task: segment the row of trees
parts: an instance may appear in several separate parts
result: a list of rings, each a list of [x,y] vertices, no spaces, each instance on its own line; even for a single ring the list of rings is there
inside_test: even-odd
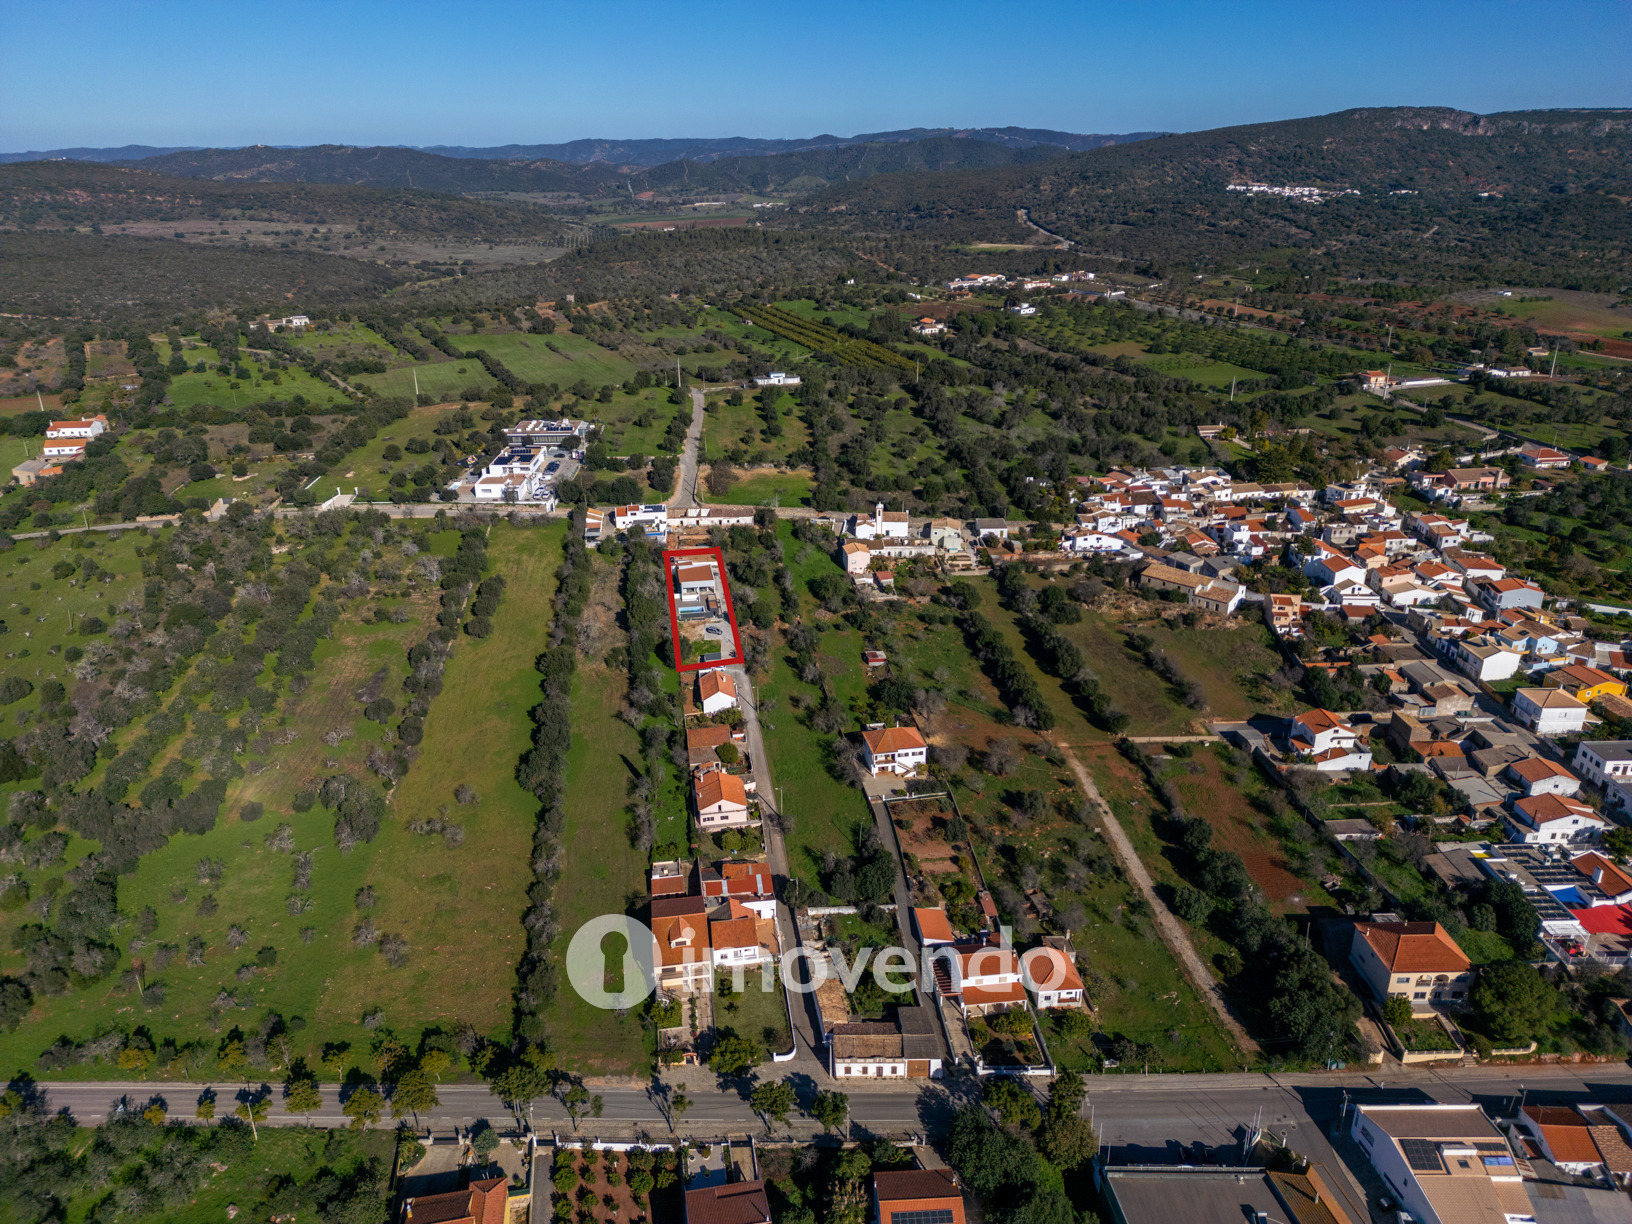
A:
[[[1180,885],[1170,892],[1171,909],[1192,925],[1204,925],[1236,950],[1238,967],[1231,976],[1230,988],[1244,1010],[1255,1020],[1256,1035],[1273,1059],[1297,1061],[1325,1060],[1344,1052],[1353,1039],[1361,1004],[1351,991],[1333,977],[1330,967],[1307,937],[1269,911],[1240,854],[1212,847],[1213,827],[1205,818],[1188,815],[1175,787],[1156,773],[1141,746],[1124,740],[1118,748],[1142,769],[1168,811],[1162,830],[1190,883]]]
[[[565,815],[562,803],[568,752],[571,745],[571,685],[577,662],[578,623],[589,598],[591,586],[591,559],[581,537],[581,520],[575,515],[569,526],[552,607],[554,615],[546,648],[534,664],[543,677],[541,699],[531,712],[534,724],[533,745],[518,762],[517,779],[541,804],[532,853],[534,880],[528,891],[529,907],[523,919],[527,943],[519,966],[513,1024],[519,1037],[535,1042],[544,1036],[543,1010],[553,998],[558,985],[555,961],[550,946],[559,929],[551,899],[561,864],[561,836]]]

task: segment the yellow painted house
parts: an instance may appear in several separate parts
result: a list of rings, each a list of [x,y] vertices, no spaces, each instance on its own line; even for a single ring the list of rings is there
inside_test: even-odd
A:
[[[1545,678],[1545,686],[1563,690],[1586,705],[1605,696],[1626,696],[1627,684],[1608,672],[1584,664],[1573,664],[1558,668],[1548,673]]]

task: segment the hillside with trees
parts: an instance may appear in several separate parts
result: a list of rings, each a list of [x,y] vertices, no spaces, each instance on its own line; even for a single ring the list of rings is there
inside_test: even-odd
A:
[[[1632,272],[1632,224],[1623,198],[1632,185],[1627,156],[1632,147],[1632,111],[1555,111],[1483,116],[1441,108],[1385,108],[1170,136],[1052,159],[1042,165],[927,174],[877,176],[819,193],[806,202],[804,224],[863,233],[916,233],[946,241],[985,239],[1014,232],[1016,210],[1026,208],[1035,222],[1079,244],[1085,252],[1168,270],[1272,250],[1291,253],[1310,266],[1390,273],[1618,288]],[[1321,202],[1227,189],[1254,183],[1321,189]]]

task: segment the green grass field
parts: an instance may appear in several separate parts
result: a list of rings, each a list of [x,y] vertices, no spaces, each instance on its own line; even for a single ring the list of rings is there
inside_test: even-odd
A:
[[[624,456],[636,454],[649,456],[658,453],[672,421],[683,413],[688,423],[692,409],[689,395],[682,406],[671,402],[673,390],[667,387],[650,387],[629,394],[620,389],[614,393],[609,403],[592,402],[583,409],[604,431],[604,438],[610,454]]]
[[[536,802],[513,782],[514,764],[530,742],[525,710],[536,700],[537,608],[551,597],[564,524],[533,530],[496,524],[490,538],[490,567],[509,581],[490,639],[460,639],[428,717],[417,761],[392,794],[388,814],[376,839],[344,856],[333,845],[333,815],[320,806],[297,814],[293,794],[338,771],[369,778],[364,757],[381,740],[381,726],[362,718],[354,690],[383,668],[385,694],[401,702],[406,647],[420,636],[436,605],[432,594],[400,600],[413,614],[406,624],[365,623],[348,613],[314,654],[318,666],[305,693],[287,697],[265,740],[254,740],[213,828],[202,835],[177,834],[118,882],[121,911],[133,914],[150,905],[160,918],[148,942],[182,946],[195,934],[206,943],[203,965],[186,966],[180,956],[151,976],[167,988],[162,1006],[144,1008],[111,977],[37,1006],[23,1027],[0,1038],[0,1067],[24,1069],[59,1032],[78,1039],[143,1022],[159,1037],[209,1040],[219,1021],[250,1023],[267,1009],[307,1021],[298,1053],[314,1056],[326,1041],[367,1042],[361,1015],[378,1006],[397,1032],[468,1023],[499,1038],[508,1030],[513,968],[519,958]],[[353,947],[354,893],[367,883],[379,897],[370,917],[381,931],[404,935],[411,948],[406,966],[393,970],[375,950]],[[313,852],[309,909],[297,917],[287,910],[294,861],[265,844],[280,823],[291,825],[297,850]],[[409,821],[439,819],[459,822],[467,837],[460,847],[408,830]],[[276,964],[244,980],[236,973],[263,946],[277,950]],[[195,863],[206,857],[222,861],[220,882],[205,886],[195,876]],[[449,532],[418,536],[435,553],[449,553],[458,537]],[[453,789],[464,782],[478,790],[479,802],[457,805]],[[107,1077],[107,1066],[75,1065],[61,1075]],[[250,800],[264,804],[262,819],[246,824],[237,815]],[[244,947],[235,951],[227,943],[232,924],[248,933]],[[196,912],[206,892],[219,898],[214,915]],[[140,955],[126,927],[121,937],[124,956]],[[65,867],[95,846],[75,841]],[[323,736],[338,727],[351,736],[327,746]],[[0,971],[15,971],[9,940]],[[119,735],[125,741],[141,733],[139,722]],[[297,732],[289,743],[278,743],[283,726]],[[153,769],[180,750],[175,742]],[[223,1011],[222,991],[234,993]]]
[[[812,481],[809,474],[771,472],[754,474],[735,482],[725,494],[715,496],[704,483],[699,483],[699,497],[706,503],[759,506],[764,505],[794,506],[808,505]]]
[[[395,351],[377,332],[361,323],[352,322],[339,324],[332,330],[309,329],[304,331],[279,333],[282,338],[301,349],[307,349],[327,358],[350,356],[367,356],[388,360]]]
[[[865,327],[869,318],[869,312],[843,305],[836,305],[831,309],[820,308],[816,302],[810,299],[797,299],[775,302],[778,306],[800,316],[820,322],[829,322],[836,327],[852,324]]]
[[[774,775],[796,826],[786,839],[791,871],[816,885],[824,850],[845,855],[855,854],[857,830],[872,818],[862,793],[834,777],[829,768],[833,736],[814,731],[794,702],[808,703],[817,691],[795,675],[779,642],[771,677],[760,681],[761,724]],[[864,644],[855,631],[840,627],[823,631],[816,649],[817,662],[828,677],[841,706],[862,695],[866,684],[859,661]],[[806,584],[816,575],[839,572],[831,554],[792,539],[790,523],[780,522],[777,527],[801,601],[807,612],[814,606]]]
[[[166,395],[172,406],[187,409],[201,403],[230,408],[273,398],[286,400],[300,393],[312,404],[325,405],[346,402],[348,397],[331,382],[315,378],[299,366],[272,372],[253,362],[245,362],[255,378],[240,380],[213,370],[216,356],[213,350],[190,348],[183,353],[190,361],[209,360],[211,368],[202,373],[190,371],[172,377]],[[169,343],[160,342],[155,345],[162,361],[168,362],[170,355]]]
[[[640,748],[637,733],[616,717],[623,693],[623,676],[595,663],[581,660],[572,688],[573,741],[567,768],[563,844],[570,847],[570,868],[561,874],[554,901],[562,934],[555,945],[558,964],[563,961],[573,933],[586,921],[604,914],[620,914],[647,892],[646,858],[630,845],[624,808],[631,763],[639,764]],[[582,1075],[635,1074],[646,1057],[646,1031],[634,1013],[621,1017],[585,1003],[563,976],[554,1003],[545,1010],[549,1040],[565,1066]]]
[[[809,431],[792,397],[784,393],[779,397],[778,408],[782,434],[773,437],[765,435],[765,422],[757,392],[739,405],[730,405],[721,398],[711,398],[704,420],[703,456],[711,462],[735,453],[738,462],[785,462],[791,453],[809,444]]]
[[[1147,355],[1139,357],[1140,363],[1168,374],[1188,379],[1200,385],[1214,387],[1227,387],[1233,379],[1260,379],[1268,376],[1264,372],[1234,365],[1192,353]]]
[[[572,684],[572,734],[564,790],[565,825],[560,840],[568,848],[566,864],[556,886],[554,901],[560,932],[554,948],[560,965],[573,935],[584,922],[605,914],[623,914],[648,893],[647,856],[632,845],[627,824],[628,783],[642,763],[639,734],[618,716],[626,686],[626,674],[598,660],[580,659]],[[549,1039],[565,1067],[585,1075],[636,1074],[650,1057],[649,1032],[635,1012],[621,1016],[589,1005],[573,990],[563,972],[554,1002],[543,1010]],[[590,553],[595,570],[596,603],[615,601],[616,572],[610,562]]]
[[[786,1052],[792,1048],[792,1038],[784,989],[779,972],[772,974],[770,990],[762,990],[762,978],[757,969],[751,968],[744,973],[743,990],[728,997],[718,992],[713,1002],[715,1028],[733,1028],[741,1035],[759,1041],[768,1052]],[[716,974],[716,982],[731,983],[731,974]]]
[[[87,637],[79,631],[85,616],[98,616],[110,627],[117,618],[116,606],[142,587],[141,565],[133,549],[146,538],[138,532],[116,533],[86,533],[87,548],[71,547],[81,539],[72,535],[40,551],[31,540],[0,556],[0,572],[6,580],[0,619],[6,627],[0,661],[0,677],[19,677],[34,686],[34,693],[4,708],[5,717],[19,726],[22,713],[39,711],[41,683],[54,678],[73,685],[61,652],[72,644],[83,648],[95,641],[107,642],[105,635]],[[100,574],[88,584],[82,577],[85,560],[93,560],[100,571],[114,575],[112,581],[102,582]],[[67,561],[75,562],[79,571],[65,578],[52,577],[52,567]]]
[[[1499,298],[1483,307],[1529,322],[1536,327],[1562,331],[1580,331],[1607,337],[1619,337],[1629,329],[1629,316],[1623,311],[1600,305],[1572,294],[1566,297],[1554,296],[1544,301],[1522,301],[1524,293],[1517,291],[1514,298]]]
[[[397,1142],[394,1132],[384,1127],[361,1132],[335,1131],[303,1127],[269,1128],[260,1132],[248,1155],[230,1167],[220,1167],[192,1199],[157,1212],[127,1216],[135,1224],[214,1224],[228,1217],[229,1206],[250,1210],[260,1197],[259,1190],[281,1176],[304,1182],[325,1166],[347,1172],[361,1160],[374,1159],[389,1171]],[[82,1224],[94,1206],[110,1195],[106,1186],[68,1201],[66,1224]],[[192,1102],[171,1100],[169,1106],[172,1116],[190,1116]],[[81,1131],[70,1146],[77,1152],[95,1137],[90,1131]]]

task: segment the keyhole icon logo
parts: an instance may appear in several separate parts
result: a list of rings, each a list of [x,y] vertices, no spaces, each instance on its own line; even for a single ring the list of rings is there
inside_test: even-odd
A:
[[[654,937],[651,929],[638,920],[622,915],[597,916],[580,927],[571,940],[566,957],[567,974],[572,986],[587,1003],[606,1010],[623,1010],[637,1005],[655,990]]]

